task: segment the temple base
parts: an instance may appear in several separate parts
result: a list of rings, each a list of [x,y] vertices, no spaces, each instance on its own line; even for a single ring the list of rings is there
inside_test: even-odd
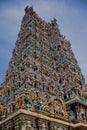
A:
[[[78,124],[74,124],[63,121],[57,119],[51,118],[47,116],[42,115],[34,112],[29,112],[25,110],[22,109],[20,110],[15,113],[11,115],[6,119],[4,119],[4,120],[0,122],[0,130],[87,130],[87,125],[79,123]]]

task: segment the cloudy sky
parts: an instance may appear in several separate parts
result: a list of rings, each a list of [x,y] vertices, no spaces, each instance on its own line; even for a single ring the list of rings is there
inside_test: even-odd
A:
[[[25,6],[29,5],[29,6],[33,5],[34,10],[45,20],[48,22],[49,21],[53,18],[55,17],[60,27],[61,32],[67,39],[71,41],[72,45],[72,50],[73,50],[78,61],[78,63],[81,68],[83,74],[84,74],[87,83],[87,41],[87,0],[0,0],[0,83],[4,81],[3,80],[5,75],[5,73],[8,67],[8,64],[12,55],[12,51],[15,46],[15,42],[17,38],[17,35],[20,29],[20,26],[22,18],[24,14],[24,10]]]

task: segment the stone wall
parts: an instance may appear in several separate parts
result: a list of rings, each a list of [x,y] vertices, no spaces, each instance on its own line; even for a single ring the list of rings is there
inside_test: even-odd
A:
[[[42,119],[42,116],[41,118],[32,116],[33,115],[20,114],[18,115],[17,115],[3,122],[0,127],[0,130],[68,130],[68,126],[61,124],[48,120]]]

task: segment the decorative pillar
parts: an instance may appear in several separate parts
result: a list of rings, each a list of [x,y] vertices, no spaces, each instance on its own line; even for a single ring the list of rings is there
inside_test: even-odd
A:
[[[34,130],[31,124],[31,121],[27,121],[26,126],[26,130]]]
[[[16,125],[15,128],[15,130],[20,130],[19,127],[20,129],[19,125]]]
[[[42,125],[42,130],[46,130],[46,127],[44,123]]]
[[[21,129],[19,130],[26,130],[26,122],[25,117],[24,119],[21,115],[20,122],[20,127]]]
[[[27,121],[30,121],[27,123],[31,122],[30,126],[31,124],[31,130],[38,130],[37,127],[37,122],[35,117],[29,117]],[[29,125],[29,124],[28,123],[28,125]],[[29,128],[29,130],[30,130],[30,129]]]
[[[54,126],[54,130],[58,130],[57,126]]]
[[[44,120],[40,119],[39,118],[38,123],[39,130],[48,130],[48,122]]]
[[[57,123],[51,122],[50,121],[49,128],[51,130],[69,130],[67,128]]]
[[[5,127],[6,125],[5,129],[7,130],[9,130],[13,129],[14,126],[13,121],[14,120],[8,120],[10,121],[6,122]]]
[[[67,130],[72,130],[73,129],[70,125]],[[66,130],[66,129],[65,128],[65,130]]]
[[[54,125],[51,121],[49,126],[50,130],[54,130]]]
[[[24,123],[23,125],[22,123],[21,130],[26,130],[26,124]]]
[[[2,129],[0,130],[6,130],[6,128],[5,124],[2,124],[0,128]]]
[[[59,128],[56,130],[65,130],[63,128]]]
[[[44,123],[43,124],[39,124],[39,130],[46,130],[46,127]]]
[[[18,116],[14,118],[14,126],[15,130],[20,130],[20,120],[19,116]]]

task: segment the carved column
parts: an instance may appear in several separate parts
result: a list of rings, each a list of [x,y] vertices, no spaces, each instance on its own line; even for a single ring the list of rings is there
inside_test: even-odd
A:
[[[50,122],[49,127],[50,130],[54,130],[54,123]]]
[[[7,130],[7,128],[4,123],[1,127],[1,130]]]
[[[28,120],[26,123],[26,130],[34,130],[31,124],[31,121]]]
[[[30,121],[31,121],[31,125],[32,127],[31,126],[32,130],[39,130],[37,129],[37,125],[36,118],[35,117],[31,117],[27,119]]]
[[[40,119],[39,118],[38,123],[39,130],[48,130],[48,121]]]
[[[58,128],[55,124],[54,129],[54,130],[58,130]]]
[[[15,130],[19,130],[20,129],[19,125],[16,125],[15,128]]]
[[[49,130],[68,130],[66,127],[65,125],[65,127],[57,123],[51,122],[50,122],[49,126]]]
[[[59,128],[56,130],[65,130],[63,128]]]
[[[21,130],[26,130],[26,125],[24,123],[21,127]]]
[[[59,127],[57,126],[59,125],[53,122],[50,122],[49,129],[52,130],[58,130]]]
[[[4,125],[4,130],[9,130],[13,129],[14,125],[13,120],[11,120],[7,121]]]
[[[65,129],[63,125],[63,127],[61,126],[56,128],[58,129],[56,130],[67,130],[66,127]]]
[[[40,124],[39,125],[39,130],[46,130],[46,127],[44,123]]]
[[[14,122],[15,126],[14,125],[15,130],[20,130],[20,120],[19,116],[18,116],[14,118]]]
[[[19,115],[14,118],[14,122],[15,126],[14,125],[15,130],[26,130],[26,121],[24,116],[23,115]]]
[[[72,130],[73,129],[70,125],[67,129],[63,129],[66,130]]]
[[[36,118],[32,116],[25,115],[21,115],[19,121],[20,122],[20,126],[21,130],[36,130],[36,124],[35,120]]]
[[[22,119],[20,124],[21,128],[21,130],[26,130],[26,120],[24,119]]]

